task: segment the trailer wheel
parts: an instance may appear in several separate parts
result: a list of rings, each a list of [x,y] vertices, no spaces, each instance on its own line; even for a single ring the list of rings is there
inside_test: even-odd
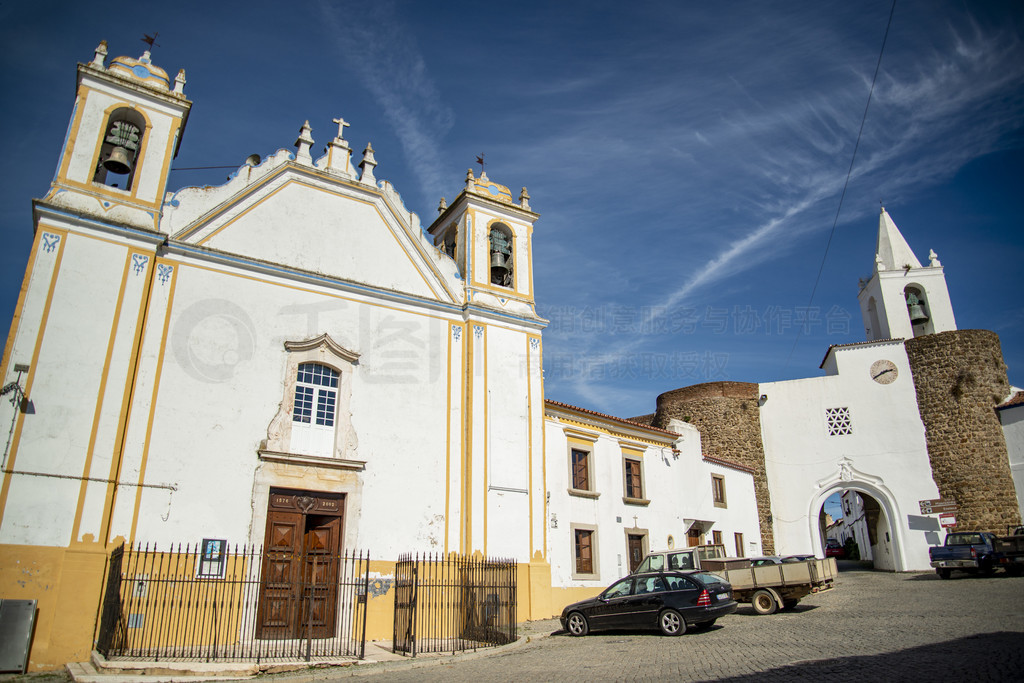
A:
[[[755,612],[760,615],[767,615],[774,614],[778,609],[779,605],[775,597],[772,592],[765,589],[759,589],[752,594],[751,599],[751,603]]]

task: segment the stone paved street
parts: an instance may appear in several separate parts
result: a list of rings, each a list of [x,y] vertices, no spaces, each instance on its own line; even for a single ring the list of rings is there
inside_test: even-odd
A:
[[[664,680],[852,681],[877,680],[1022,680],[1024,669],[1024,577],[1011,577],[1001,573],[983,579],[959,574],[954,580],[940,581],[933,573],[895,574],[866,571],[841,572],[836,590],[804,599],[794,612],[759,617],[743,604],[738,612],[720,620],[711,631],[672,638],[640,632],[612,632],[574,639],[560,632],[512,647],[444,664],[434,661],[389,663],[270,677],[283,681],[322,680],[346,676],[376,674],[377,680],[396,681],[442,680],[447,681]],[[557,622],[537,622],[527,629],[557,630]]]

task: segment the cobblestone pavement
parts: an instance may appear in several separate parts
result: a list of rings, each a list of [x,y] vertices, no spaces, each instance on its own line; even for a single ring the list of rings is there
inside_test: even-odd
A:
[[[956,574],[953,580],[941,581],[932,573],[895,574],[866,571],[841,572],[834,590],[805,598],[793,612],[757,617],[748,604],[721,620],[710,631],[669,638],[646,632],[622,631],[572,638],[559,631],[557,621],[526,624],[526,632],[541,630],[552,635],[489,652],[487,656],[377,664],[268,677],[289,680],[319,681],[355,675],[371,675],[384,681],[541,681],[570,680],[791,681],[795,680],[864,681],[972,680],[1021,681],[1024,673],[1024,578],[997,573],[989,578]]]

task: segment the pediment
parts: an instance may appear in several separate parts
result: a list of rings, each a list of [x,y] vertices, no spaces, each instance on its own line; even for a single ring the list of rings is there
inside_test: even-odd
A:
[[[339,344],[326,333],[321,334],[321,335],[300,341],[287,341],[284,343],[285,349],[291,352],[298,352],[309,351],[324,347],[329,352],[348,363],[353,364],[358,360],[360,354],[349,350]]]
[[[264,263],[438,301],[455,302],[458,281],[453,264],[445,263],[416,225],[414,215],[395,208],[379,189],[329,177],[287,164],[273,173],[259,178],[225,199],[221,191],[212,206],[186,225],[175,225],[175,211],[194,216],[198,209],[187,204],[211,199],[198,192],[178,192],[173,209],[167,211],[167,229],[174,230],[170,238],[218,252],[247,257]]]

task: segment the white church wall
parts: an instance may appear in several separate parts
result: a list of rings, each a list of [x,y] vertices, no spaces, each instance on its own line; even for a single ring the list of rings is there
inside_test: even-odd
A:
[[[820,555],[822,548],[817,531],[817,519],[810,519],[827,495],[859,480],[888,501],[879,501],[883,508],[891,506],[900,555],[898,569],[928,569],[927,548],[938,530],[937,520],[919,516],[918,500],[937,498],[939,493],[932,479],[923,426],[920,419],[909,364],[901,344],[881,342],[833,349],[838,373],[834,376],[761,384],[760,391],[769,397],[761,411],[767,475],[772,498],[776,550],[784,555],[812,548]],[[898,377],[887,385],[872,380],[872,365],[879,360],[892,362]],[[825,411],[840,409],[833,418],[836,432],[847,431],[840,425],[842,413],[849,415],[849,433],[829,434],[829,421]]]
[[[89,524],[93,510],[108,493],[111,454],[115,446],[117,408],[123,395],[128,367],[125,358],[107,350],[130,351],[145,272],[134,273],[130,251],[113,239],[95,239],[95,235],[66,233],[71,224],[41,224],[41,241],[25,301],[25,308],[16,331],[5,382],[15,378],[14,364],[30,365],[30,375],[21,380],[31,400],[31,411],[21,417],[20,437],[13,453],[13,469],[71,478],[42,477],[19,474],[7,500],[0,542],[64,546],[71,537],[76,517],[86,521],[79,534],[99,532]],[[94,397],[101,397],[114,406],[108,413],[98,414]],[[77,511],[80,488],[84,486],[87,494],[83,511]],[[87,484],[73,478],[84,476],[99,480]],[[5,419],[12,419],[9,403],[5,402]],[[46,330],[40,330],[45,315]],[[11,469],[11,457],[4,466]],[[60,274],[54,272],[59,261]]]
[[[1010,407],[1003,408],[998,411],[1007,448],[1011,473],[1016,493],[1020,514],[1024,519],[1024,403]]]
[[[350,410],[355,450],[343,455],[367,462],[364,471],[337,477],[313,468],[291,468],[291,481],[278,478],[275,485],[298,489],[346,490],[346,541],[390,557],[407,550],[444,550],[446,431],[444,427],[449,369],[443,360],[450,323],[437,317],[359,297],[296,287],[285,281],[264,281],[239,271],[221,272],[189,263],[179,266],[147,460],[147,481],[174,483],[178,488],[169,499],[159,490],[144,493],[137,538],[165,542],[194,540],[209,537],[262,544],[266,516],[265,491],[254,491],[254,474],[260,462],[257,452],[282,401],[292,401],[284,392],[287,355],[283,342],[307,339],[325,332],[359,357],[352,372]],[[418,512],[410,522],[409,509]]]
[[[290,175],[260,189],[251,202],[235,209],[227,217],[212,224],[197,235],[201,246],[253,257],[265,261],[431,298],[436,297],[411,254],[417,249],[401,225],[390,216],[382,200],[361,190]]]

